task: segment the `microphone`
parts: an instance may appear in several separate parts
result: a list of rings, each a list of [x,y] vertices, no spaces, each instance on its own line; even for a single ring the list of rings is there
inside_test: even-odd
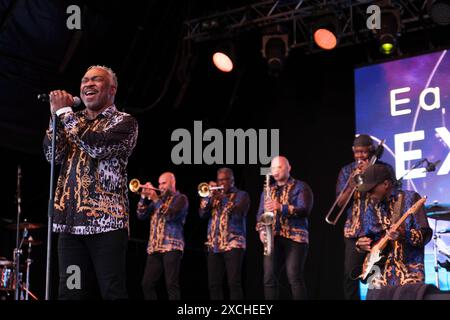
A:
[[[50,101],[50,97],[49,94],[43,93],[44,94],[39,94],[37,95],[37,99],[42,102],[48,102]],[[78,107],[81,103],[81,99],[79,97],[75,96],[73,98],[74,102],[72,106],[74,107]]]
[[[428,162],[430,161],[426,160],[427,165],[426,167],[426,171],[428,172],[432,172],[436,170],[436,166],[441,162],[441,160],[437,160],[437,161],[433,163],[434,162]]]

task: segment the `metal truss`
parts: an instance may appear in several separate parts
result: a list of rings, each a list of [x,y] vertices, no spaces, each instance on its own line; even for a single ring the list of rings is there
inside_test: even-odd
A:
[[[367,40],[373,32],[367,28],[366,21],[369,16],[366,12],[368,7],[373,4],[391,3],[392,7],[398,8],[403,33],[420,30],[434,25],[426,12],[426,7],[428,0],[397,0],[385,1],[349,0],[337,0],[333,1],[321,0],[265,0],[234,9],[191,20],[185,22],[187,32],[185,39],[198,42],[216,39],[225,35],[233,35],[247,30],[258,29],[277,25],[281,25],[288,30],[290,37],[289,48],[306,47],[311,47],[311,29],[315,22],[325,15],[333,15],[339,20],[340,28],[339,34],[340,46],[350,45]]]

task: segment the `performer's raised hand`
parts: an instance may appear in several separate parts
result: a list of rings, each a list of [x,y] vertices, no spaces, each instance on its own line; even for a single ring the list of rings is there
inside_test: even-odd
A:
[[[50,92],[50,111],[53,113],[62,108],[66,107],[71,106],[74,104],[74,100],[73,96],[64,90],[55,90]]]

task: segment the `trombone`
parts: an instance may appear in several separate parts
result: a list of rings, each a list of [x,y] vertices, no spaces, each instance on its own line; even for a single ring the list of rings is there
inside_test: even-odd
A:
[[[204,182],[203,182],[198,185],[198,192],[199,196],[204,198],[206,197],[210,197],[213,190],[222,190],[225,188],[222,186],[210,186],[208,183]]]
[[[332,217],[339,202],[341,202],[341,199],[351,180],[354,179],[358,185],[361,181],[361,173],[355,175],[353,171],[340,193],[337,197],[334,203],[325,217],[325,221],[329,224],[336,225],[339,219],[343,213],[353,196],[356,190],[357,186],[353,187],[347,198],[342,199],[343,203],[335,217],[333,219]],[[369,162],[369,166],[374,164],[381,156],[384,150],[383,146],[385,139],[381,140]]]
[[[144,185],[142,185],[138,179],[134,178],[135,179],[130,180],[129,184],[129,188],[131,192],[136,193],[142,193],[138,191],[144,188],[153,190],[157,191],[162,192],[162,190],[157,188]]]

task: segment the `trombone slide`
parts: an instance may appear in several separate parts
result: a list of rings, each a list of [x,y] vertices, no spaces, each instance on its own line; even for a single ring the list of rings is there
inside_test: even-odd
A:
[[[348,180],[344,188],[338,196],[335,201],[333,205],[327,214],[325,218],[325,220],[328,224],[335,225],[336,225],[339,219],[345,210],[353,196],[356,190],[356,187],[354,187],[349,195],[345,200],[344,204],[340,207],[338,205],[339,200],[341,199],[348,185]],[[334,219],[331,218],[335,212],[336,207],[340,208],[339,209],[339,210]]]

